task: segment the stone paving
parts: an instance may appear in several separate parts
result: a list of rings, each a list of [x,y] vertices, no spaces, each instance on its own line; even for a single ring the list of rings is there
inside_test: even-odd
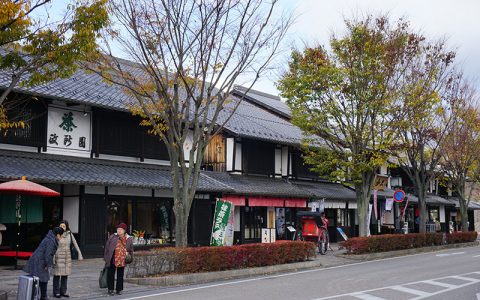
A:
[[[68,293],[72,299],[95,299],[107,297],[107,289],[99,289],[98,282],[99,273],[103,267],[103,259],[86,259],[85,261],[73,261],[73,272],[68,281]],[[11,267],[6,267],[0,266],[0,291],[8,291],[8,299],[16,299],[18,276],[26,273],[20,270],[15,270]],[[316,259],[319,260],[322,266],[326,267],[344,264],[351,262],[349,258],[338,257],[344,250],[338,250],[338,245],[332,244],[333,251],[328,251],[326,255],[318,255]],[[124,294],[129,294],[156,289],[159,287],[149,287],[125,283]],[[48,288],[49,297],[54,299],[52,292],[52,281],[50,281]]]

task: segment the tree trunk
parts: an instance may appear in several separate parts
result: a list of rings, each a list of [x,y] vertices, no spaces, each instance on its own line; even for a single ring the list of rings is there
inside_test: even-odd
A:
[[[468,203],[471,196],[471,190],[467,200],[465,189],[466,179],[466,172],[462,174],[464,175],[458,177],[455,183],[456,185],[459,197],[458,198],[461,217],[462,232],[467,232],[468,230]],[[473,187],[470,188],[473,189]]]
[[[459,198],[459,202],[461,217],[462,232],[467,232],[468,230],[468,213],[467,204],[465,198],[460,196]]]
[[[356,196],[357,206],[357,210],[359,229],[359,236],[364,237],[368,235],[370,231],[369,232],[370,225],[368,221],[368,214],[370,195],[370,186],[371,182],[367,183],[364,180],[363,182],[355,185]]]
[[[425,233],[426,231],[426,225],[428,217],[427,214],[426,200],[426,196],[425,193],[421,192],[418,194],[418,198],[419,220],[419,225],[418,223],[420,233]]]
[[[187,209],[183,203],[189,203],[184,199],[174,199],[174,203],[175,225],[175,247],[188,247],[188,223],[190,208]],[[182,195],[182,193],[179,194]]]

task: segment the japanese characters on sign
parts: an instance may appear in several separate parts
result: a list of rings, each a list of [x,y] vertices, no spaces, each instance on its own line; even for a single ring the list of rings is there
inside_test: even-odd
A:
[[[214,220],[212,228],[212,232],[210,246],[223,246],[225,241],[226,234],[227,228],[229,222],[230,214],[233,213],[232,209],[233,205],[232,202],[227,201],[217,200],[216,205],[214,216]]]
[[[79,111],[75,110],[49,106],[48,111],[47,146],[51,148],[69,149],[79,151],[91,151],[91,114],[88,112]]]

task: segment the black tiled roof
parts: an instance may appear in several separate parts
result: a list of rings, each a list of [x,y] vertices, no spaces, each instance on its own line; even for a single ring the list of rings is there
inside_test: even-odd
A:
[[[356,192],[340,184],[324,181],[317,182],[299,181],[294,181],[293,183],[300,188],[305,190],[311,193],[312,198],[320,199],[324,198],[327,200],[335,200],[356,201]]]
[[[235,86],[232,94],[242,97],[248,101],[254,103],[267,109],[277,114],[282,117],[289,119],[291,118],[291,111],[287,104],[281,101],[280,97],[262,92],[257,90],[250,89],[246,94],[247,88],[242,86]]]
[[[13,91],[42,97],[75,103],[101,107],[115,110],[128,111],[129,107],[135,101],[118,86],[106,83],[100,75],[80,69],[75,74],[68,78],[54,80],[50,82],[32,87],[28,87],[17,85]],[[276,142],[281,144],[298,145],[302,139],[302,133],[300,129],[267,109],[273,110],[278,108],[268,104],[262,108],[246,101],[241,102],[234,114],[226,124],[225,128],[234,134],[243,137]],[[10,84],[11,74],[5,70],[0,70],[0,89],[5,88]],[[230,114],[231,110],[226,109],[219,115],[218,124],[223,124]],[[133,73],[143,76],[140,69],[135,67],[132,62],[122,60],[127,68],[134,69]],[[269,97],[257,96],[262,97],[263,101],[267,101]],[[232,95],[233,101],[241,99]],[[277,105],[285,106],[282,102],[278,101]]]
[[[313,195],[309,191],[302,189],[296,185],[286,180],[259,176],[247,176],[217,172],[205,172],[204,174],[214,179],[227,185],[233,189],[235,194],[248,195],[290,197],[309,198]]]
[[[172,185],[170,167],[147,164],[119,162],[97,159],[69,157],[56,155],[46,154],[6,151],[1,150],[0,153],[0,178],[8,180],[15,179],[25,176],[30,180],[48,183],[63,183],[68,184],[122,186],[131,187],[167,189],[171,189]],[[202,174],[200,180],[198,190],[200,192],[208,191],[211,192],[232,192],[231,188],[209,177]]]
[[[0,180],[7,180],[17,179],[25,175],[29,180],[46,183],[135,187],[142,188],[171,189],[172,185],[170,169],[168,166],[163,166],[141,163],[119,162],[100,159],[82,158],[47,154],[0,150]],[[354,192],[340,184],[325,182],[306,182],[255,176],[247,176],[218,172],[203,171],[201,175],[197,192],[212,192],[249,195],[307,198],[320,198],[344,200],[353,200],[355,196]]]

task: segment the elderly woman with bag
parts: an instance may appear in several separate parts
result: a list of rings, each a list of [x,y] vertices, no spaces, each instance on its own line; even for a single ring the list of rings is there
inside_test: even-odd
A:
[[[82,254],[73,234],[72,234],[70,230],[68,221],[62,220],[58,226],[64,229],[63,238],[59,241],[58,248],[55,255],[55,263],[53,271],[53,293],[54,297],[58,298],[63,297],[70,297],[67,293],[67,285],[68,277],[72,272],[72,258],[78,258],[78,260],[83,260]]]
[[[126,223],[122,223],[117,226],[117,232],[109,237],[106,243],[104,255],[105,265],[107,269],[107,275],[108,295],[114,295],[114,282],[115,272],[117,273],[116,290],[117,295],[121,295],[123,290],[123,281],[125,265],[131,263],[133,259],[133,239],[126,233],[127,227]]]
[[[47,288],[48,282],[50,277],[49,268],[53,267],[54,261],[54,256],[57,250],[58,243],[63,237],[64,229],[59,227],[56,227],[49,231],[47,235],[42,241],[38,247],[34,252],[23,269],[26,272],[30,275],[39,277],[41,297],[40,299],[44,300],[48,299],[47,294]]]

